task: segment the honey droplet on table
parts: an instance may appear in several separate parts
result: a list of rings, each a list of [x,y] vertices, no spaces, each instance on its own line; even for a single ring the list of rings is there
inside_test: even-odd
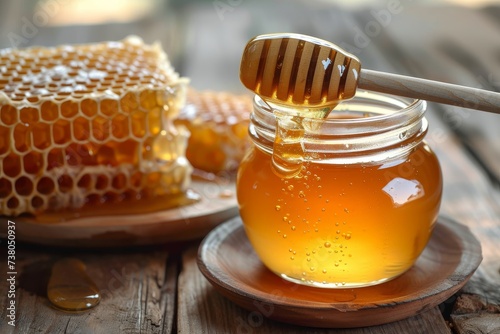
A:
[[[99,290],[95,284],[87,274],[85,264],[80,260],[72,258],[66,258],[56,262],[53,266],[48,285],[47,294],[48,298],[52,304],[61,309],[69,311],[77,311],[89,309],[94,307],[100,302],[101,296]]]

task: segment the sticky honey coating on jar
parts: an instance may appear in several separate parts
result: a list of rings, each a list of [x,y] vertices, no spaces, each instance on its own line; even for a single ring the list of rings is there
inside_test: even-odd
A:
[[[437,159],[425,143],[421,143],[406,159],[385,164],[331,164],[309,161],[302,164],[300,173],[291,178],[280,177],[270,169],[272,156],[255,147],[247,156],[240,167],[237,190],[241,216],[245,224],[245,230],[254,248],[265,265],[280,275],[294,281],[321,287],[337,287],[360,286],[382,282],[405,272],[414,262],[426,245],[438,213],[442,183]]]
[[[358,77],[361,66],[359,60],[354,56],[340,49],[333,44],[316,38],[295,34],[274,34],[272,35],[261,35],[249,41],[243,53],[240,69],[240,79],[244,86],[253,91],[268,102],[284,105],[300,105],[301,109],[313,108],[325,108],[328,112],[336,106],[339,101],[352,98],[356,90]]]
[[[185,157],[188,133],[174,126],[173,121],[184,103],[187,81],[176,74],[159,45],[147,45],[134,36],[119,42],[114,42],[49,48],[7,49],[0,51],[0,193],[0,215],[16,216],[24,213],[38,215],[44,212],[79,209],[104,204],[182,194],[189,183],[191,168]]]

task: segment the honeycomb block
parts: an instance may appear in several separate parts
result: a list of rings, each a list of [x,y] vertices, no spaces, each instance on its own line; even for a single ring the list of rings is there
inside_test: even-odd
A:
[[[249,117],[253,106],[251,97],[247,95],[236,95],[226,92],[198,91],[190,89],[187,95],[187,102],[174,123],[186,127],[191,134],[188,143],[186,155],[193,167],[206,171],[216,173],[236,170],[247,149],[251,143],[248,133]]]
[[[174,195],[184,191],[189,183],[192,168],[185,156],[188,134],[186,130],[175,127],[173,121],[185,103],[187,80],[176,73],[159,45],[148,45],[135,36],[122,41],[48,48],[6,49],[0,51],[0,215],[39,214],[48,211],[82,208],[88,206],[160,195]]]

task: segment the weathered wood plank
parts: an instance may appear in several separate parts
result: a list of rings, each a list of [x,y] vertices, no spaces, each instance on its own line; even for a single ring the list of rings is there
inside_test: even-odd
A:
[[[493,298],[498,298],[500,291],[488,286],[488,284],[483,282],[483,284],[471,284],[467,290],[475,289],[476,291],[462,294],[458,297],[453,309],[451,316],[451,322],[458,333],[500,333],[500,305],[490,304],[488,300],[491,294],[497,295]],[[479,288],[483,288],[481,292],[476,290]]]
[[[481,313],[478,315],[452,315],[453,326],[458,333],[475,334],[490,333],[495,334],[500,332],[500,315],[496,314],[485,313]]]
[[[166,267],[168,252],[159,250],[103,250],[99,252],[79,252],[65,249],[53,250],[18,246],[17,253],[16,318],[16,327],[9,326],[6,322],[6,307],[0,309],[0,333],[33,333],[37,332],[58,333],[170,333],[172,329],[175,303],[177,268],[175,263]],[[46,290],[52,264],[64,256],[78,258],[86,264],[88,274],[100,289],[102,297],[101,303],[92,310],[78,312],[67,312],[56,309],[51,305],[46,296]],[[6,294],[6,285],[2,284],[0,290],[3,299]],[[5,270],[2,271],[2,282],[4,277]],[[5,263],[2,259],[2,270]]]
[[[420,315],[396,322],[379,326],[349,329],[323,329],[295,326],[274,321],[266,318],[270,315],[265,312],[247,311],[228,300],[218,293],[202,275],[198,269],[196,261],[197,249],[192,247],[184,254],[182,263],[183,267],[179,277],[179,283],[177,328],[179,333],[255,333],[298,334],[303,333],[320,334],[324,333],[347,334],[368,334],[431,333],[441,334],[450,332],[438,309],[434,308]]]

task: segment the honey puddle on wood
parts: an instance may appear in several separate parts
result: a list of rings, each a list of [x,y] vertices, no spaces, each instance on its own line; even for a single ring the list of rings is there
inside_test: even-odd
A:
[[[47,289],[47,295],[50,302],[58,308],[68,311],[77,311],[86,310],[94,307],[100,302],[101,298],[100,291],[96,285],[87,274],[85,264],[80,260],[73,258],[65,258],[56,262],[53,266]]]
[[[185,193],[173,195],[163,195],[152,198],[143,198],[135,200],[125,200],[117,203],[91,204],[85,206],[79,210],[64,210],[56,212],[46,212],[34,217],[37,222],[44,223],[59,223],[74,219],[90,217],[98,217],[116,215],[124,215],[145,214],[167,210],[196,203],[201,200],[201,195],[189,188]]]

